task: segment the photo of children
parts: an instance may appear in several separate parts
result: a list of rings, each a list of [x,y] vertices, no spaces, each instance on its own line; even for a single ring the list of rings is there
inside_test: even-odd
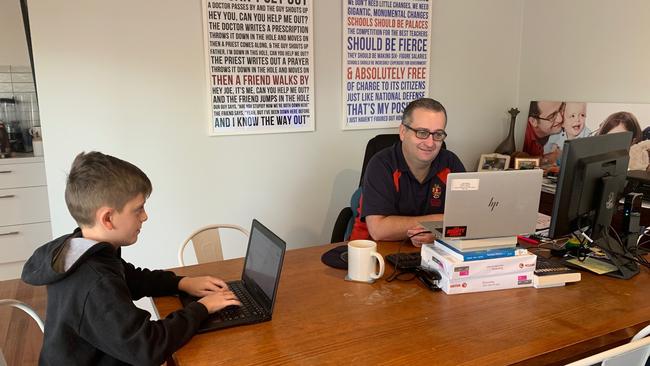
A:
[[[524,145],[524,152],[531,156],[541,158],[540,166],[545,169],[557,170],[559,165],[564,142],[576,138],[626,131],[633,131],[633,138],[630,150],[629,170],[650,170],[650,104],[591,103],[586,102],[542,101],[532,101],[530,107]]]
[[[589,136],[591,132],[586,126],[586,103],[580,102],[565,102],[564,121],[562,125],[562,130],[560,133],[550,136],[548,141],[544,147],[544,154],[549,153],[555,150],[560,150],[565,140],[570,140],[576,138]]]
[[[549,136],[548,142],[544,145],[544,156],[547,161],[552,162],[556,162],[561,156],[562,147],[565,141],[577,138],[589,136],[591,132],[589,128],[586,127],[586,103],[582,102],[566,102],[564,107],[562,129],[560,133]]]

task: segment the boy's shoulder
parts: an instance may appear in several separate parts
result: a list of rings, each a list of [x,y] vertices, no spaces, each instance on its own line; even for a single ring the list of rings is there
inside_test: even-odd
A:
[[[109,276],[109,277],[116,276],[124,278],[124,268],[120,254],[109,243],[101,243],[101,248],[83,259],[79,265],[78,269],[86,275],[98,278]]]
[[[73,309],[80,311],[90,304],[115,301],[114,296],[125,297],[117,294],[127,294],[129,286],[124,274],[124,270],[118,259],[111,258],[106,256],[94,255],[81,263],[75,265],[74,271],[58,281],[47,285],[48,291],[48,298],[52,298],[56,303],[65,304],[66,311]]]
[[[69,281],[69,277],[91,276],[95,273],[112,273],[120,268],[116,265],[120,259],[115,255],[115,251],[110,244],[86,240],[81,237],[78,229],[73,232],[59,237],[37,248],[24,265],[21,277],[24,282],[37,286],[55,284],[62,281]],[[81,276],[78,272],[84,272]]]

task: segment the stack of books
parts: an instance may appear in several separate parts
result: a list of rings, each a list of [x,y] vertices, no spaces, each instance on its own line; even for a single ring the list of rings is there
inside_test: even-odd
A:
[[[536,267],[533,278],[533,284],[535,288],[542,288],[563,286],[567,283],[572,282],[576,282],[581,280],[581,273],[570,268],[557,261],[552,260],[538,256]]]
[[[532,287],[537,257],[526,250],[516,248],[516,237],[506,238],[467,240],[438,240],[434,243],[423,245],[421,251],[422,265],[438,271],[442,277],[438,285],[446,294],[455,294],[526,287]]]

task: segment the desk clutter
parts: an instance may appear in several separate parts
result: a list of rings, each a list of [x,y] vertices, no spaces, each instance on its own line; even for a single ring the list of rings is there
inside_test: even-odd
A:
[[[550,259],[538,256],[535,270],[533,283],[535,288],[559,287],[571,282],[576,282],[581,280],[581,273],[564,265],[558,260]]]
[[[535,267],[537,257],[524,249],[516,249],[514,243],[509,247],[493,249],[487,249],[486,252],[496,250],[500,253],[489,257],[486,255],[480,258],[476,256],[472,258],[463,260],[449,251],[465,255],[459,250],[450,249],[443,241],[436,241],[436,243],[423,245],[421,249],[422,265],[427,268],[433,269],[439,272],[441,276],[439,286],[446,294],[456,294],[507,289],[514,288],[532,287]]]
[[[536,255],[514,243],[505,245],[501,242],[496,247],[487,240],[479,240],[485,247],[471,245],[471,249],[463,250],[455,246],[455,241],[437,240],[433,243],[423,245],[420,252],[400,252],[387,254],[385,258],[395,269],[389,277],[384,279],[390,282],[395,278],[407,274],[413,274],[400,278],[409,280],[417,278],[432,290],[441,290],[447,294],[457,294],[530,287],[540,288],[557,287],[582,280],[580,272],[567,266],[564,261],[558,258],[549,259]],[[346,245],[342,245],[325,252],[321,259],[324,263],[335,268],[348,269]]]
[[[558,260],[550,260],[536,255],[525,249],[517,247],[516,241],[505,245],[501,242],[496,246],[488,240],[481,241],[480,245],[470,245],[465,242],[465,247],[470,249],[463,249],[453,241],[438,239],[435,243],[423,245],[421,249],[421,263],[423,267],[438,271],[442,275],[438,285],[446,294],[456,294],[497,290],[528,287],[542,288],[563,286],[567,283],[580,281],[581,277],[579,272],[566,266]]]

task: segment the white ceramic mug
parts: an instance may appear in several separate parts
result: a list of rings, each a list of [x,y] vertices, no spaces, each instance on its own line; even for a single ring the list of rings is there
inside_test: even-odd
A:
[[[348,252],[347,256],[348,266],[348,272],[347,279],[354,281],[369,282],[374,282],[375,279],[381,278],[384,272],[384,259],[377,251],[377,245],[375,242],[368,240],[353,240],[348,243]],[[376,271],[377,263],[380,270]]]

